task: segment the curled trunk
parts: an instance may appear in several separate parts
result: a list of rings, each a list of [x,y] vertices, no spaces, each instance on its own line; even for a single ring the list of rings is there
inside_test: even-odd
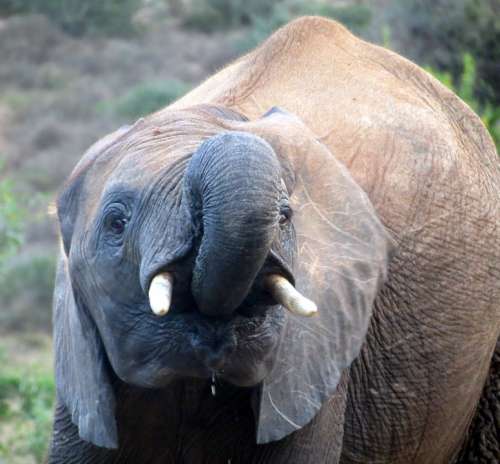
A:
[[[192,291],[200,311],[215,316],[229,315],[243,302],[267,256],[278,224],[279,210],[280,167],[275,154],[270,146],[258,137],[244,133],[230,132],[211,137],[201,145],[190,162],[186,176],[187,190],[195,217],[202,211],[199,221],[202,237],[192,276]]]

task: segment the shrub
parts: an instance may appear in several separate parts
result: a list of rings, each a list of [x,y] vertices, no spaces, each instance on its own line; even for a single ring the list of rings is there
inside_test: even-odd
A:
[[[132,22],[133,17],[141,5],[141,0],[12,0],[6,0],[5,5],[0,6],[0,14],[29,13],[39,13],[45,15],[69,34],[76,36],[81,36],[86,34],[109,35],[129,35],[134,29]]]
[[[1,280],[3,268],[7,259],[16,252],[22,240],[22,213],[14,194],[12,181],[8,179],[0,180],[0,278]],[[0,175],[2,166],[0,163]]]
[[[23,259],[18,259],[6,266],[4,274],[0,280],[0,300],[2,304],[0,311],[0,324],[4,330],[50,330],[51,320],[51,309],[54,281],[56,263],[55,254],[39,254],[31,257],[31,253]]]
[[[395,41],[406,56],[420,63],[426,63],[441,71],[449,71],[456,81],[464,71],[462,57],[464,53],[469,53],[476,58],[478,78],[475,82],[473,91],[481,102],[491,101],[496,105],[500,105],[500,21],[498,15],[498,0],[402,0],[398,2],[392,2],[387,9],[387,21],[391,26]]]
[[[244,0],[195,0],[192,5],[191,9],[184,18],[184,24],[186,27],[199,30],[203,32],[211,32],[232,27],[238,27],[249,24],[253,21],[254,17],[263,17],[270,14],[273,8],[273,4],[267,0],[256,0],[252,1]]]
[[[335,6],[328,3],[314,2],[306,2],[304,3],[299,3],[299,15],[317,15],[335,19],[343,24],[352,31],[356,33],[360,33],[371,23],[372,15],[372,11],[367,5],[361,4]]]
[[[236,47],[238,53],[243,53],[255,47],[263,41],[275,31],[275,30],[289,22],[293,17],[288,7],[282,4],[277,4],[273,9],[272,13],[266,18],[256,17],[253,20],[252,26],[248,33],[243,38],[237,42]]]
[[[362,4],[334,6],[327,2],[319,0],[308,2],[301,0],[282,0],[275,2],[270,2],[266,0],[251,1],[245,0],[196,0],[193,5],[191,11],[185,16],[184,21],[185,26],[207,32],[213,32],[221,29],[236,28],[247,25],[251,26],[252,30],[245,42],[240,43],[240,48],[249,48],[254,46],[265,38],[277,28],[285,24],[294,18],[303,15],[317,15],[337,19],[345,25],[356,32],[368,25],[371,20],[371,11],[368,6]]]
[[[53,376],[49,367],[31,366],[23,366],[23,368],[8,368],[7,355],[0,353],[0,375],[0,434],[2,438],[0,445],[0,463],[4,457],[9,462],[17,462],[10,459],[31,457],[38,463],[42,463],[44,459],[51,429],[53,404],[55,391]]]
[[[135,119],[139,117],[144,116],[158,110],[179,98],[189,90],[189,85],[177,80],[169,80],[162,82],[151,82],[143,83],[132,89],[125,95],[112,105],[118,114],[129,119]]]
[[[276,4],[269,15],[252,17],[251,31],[237,44],[238,52],[244,52],[256,46],[277,29],[297,17],[305,15],[316,15],[336,19],[352,31],[360,35],[370,23],[372,14],[370,8],[365,5],[353,5],[335,6],[322,2],[304,2],[300,0],[286,0]]]
[[[0,285],[0,298],[5,305],[10,304],[22,292],[28,291],[32,293],[31,299],[40,307],[46,307],[50,306],[52,299],[53,284],[55,273],[55,258],[51,255],[38,255],[25,260],[17,261],[16,263],[8,267],[8,274],[4,276],[3,280]]]

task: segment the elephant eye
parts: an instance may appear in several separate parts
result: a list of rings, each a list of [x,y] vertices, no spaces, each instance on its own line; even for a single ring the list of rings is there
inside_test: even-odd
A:
[[[112,246],[122,246],[126,230],[132,218],[132,212],[131,201],[125,201],[122,199],[117,200],[110,194],[107,195],[114,201],[107,201],[102,208],[100,221],[98,221],[97,229],[106,243]]]
[[[128,223],[128,216],[126,212],[121,205],[119,206],[113,206],[106,216],[105,222],[105,226],[108,232],[115,236],[121,236],[124,232]]]
[[[109,228],[111,232],[117,235],[121,235],[124,231],[127,223],[127,219],[123,218],[114,218],[112,219],[111,219],[109,224]]]
[[[282,206],[280,210],[280,217],[279,221],[280,225],[283,225],[289,222],[291,218],[293,213],[290,207],[288,206]]]

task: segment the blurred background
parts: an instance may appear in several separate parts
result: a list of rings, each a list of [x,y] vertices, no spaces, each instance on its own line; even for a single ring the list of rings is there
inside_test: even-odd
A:
[[[500,0],[344,0],[121,0],[0,0],[0,463],[38,463],[43,461],[50,431],[54,390],[51,347],[51,303],[57,246],[57,232],[51,206],[59,188],[87,147],[104,134],[166,105],[179,97],[228,62],[257,45],[277,28],[298,16],[312,14],[335,18],[359,36],[394,50],[424,67],[454,91],[479,114],[498,146],[500,139]]]

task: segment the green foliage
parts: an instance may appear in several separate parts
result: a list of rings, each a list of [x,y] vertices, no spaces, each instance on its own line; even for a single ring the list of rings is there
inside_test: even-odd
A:
[[[0,434],[2,438],[0,445],[0,463],[4,457],[9,463],[15,456],[33,457],[37,463],[42,463],[45,456],[51,428],[53,403],[55,391],[53,376],[50,370],[37,367],[9,368],[7,362],[7,356],[0,350]]]
[[[189,90],[189,86],[181,81],[175,80],[169,80],[160,82],[149,82],[143,83],[133,88],[125,95],[112,105],[118,114],[129,119],[135,119],[139,117],[144,116],[158,110],[179,98]]]
[[[492,103],[481,103],[475,95],[474,90],[476,88],[477,74],[476,62],[473,56],[466,52],[462,58],[462,74],[454,81],[452,74],[449,72],[437,70],[427,66],[426,70],[432,74],[446,86],[453,91],[477,113],[490,133],[498,149],[500,146],[500,106],[495,107]]]
[[[277,29],[289,22],[294,17],[291,13],[288,7],[283,4],[277,3],[268,17],[253,17],[252,26],[244,38],[237,42],[236,47],[238,53],[244,53],[258,45],[274,32]]]
[[[371,9],[366,5],[360,4],[335,6],[328,3],[314,2],[299,2],[298,15],[317,15],[335,19],[343,24],[351,30],[357,32],[365,28],[370,24],[372,17]]]
[[[106,35],[129,35],[134,29],[132,22],[133,17],[141,5],[141,0],[7,0],[0,8],[0,14],[6,15],[17,13],[39,13],[45,15],[69,34],[79,36],[87,34]]]
[[[320,1],[306,2],[299,0],[285,0],[280,2],[275,3],[273,8],[269,14],[264,16],[252,16],[251,21],[251,28],[246,37],[237,44],[238,52],[244,52],[254,47],[263,41],[278,28],[284,25],[295,18],[306,15],[316,15],[335,19],[354,32],[359,34],[370,24],[372,14],[370,8],[365,5],[352,5],[334,6]]]
[[[477,98],[482,102],[490,101],[495,105],[500,105],[500,17],[498,13],[498,0],[402,0],[391,3],[387,10],[387,22],[392,25],[392,31],[400,50],[407,56],[420,63],[426,63],[437,69],[449,71],[454,79],[458,79],[463,71],[462,54],[468,53],[475,57],[477,64],[477,76],[473,91]]]
[[[0,310],[0,326],[7,330],[49,329],[51,324],[51,309],[56,263],[55,254],[30,256],[26,259],[17,259],[5,267],[4,275],[0,279],[0,300],[3,306]]]
[[[208,33],[223,29],[238,27],[252,23],[254,17],[263,17],[270,14],[273,8],[273,4],[267,0],[256,0],[252,1],[244,0],[195,0],[192,5],[191,9],[184,18],[184,25],[189,28],[195,29]]]
[[[11,179],[0,179],[0,327],[4,329],[37,328],[50,328],[50,311],[55,271],[55,257],[51,254],[30,256],[27,260],[15,255],[19,252],[24,236],[24,228],[28,223],[27,209],[21,208],[19,199],[14,192],[14,185]],[[37,219],[36,213],[31,213],[30,218],[32,225]],[[31,202],[36,197],[32,195]]]
[[[276,2],[270,2],[266,0],[251,1],[245,0],[196,0],[191,10],[184,19],[184,24],[188,27],[200,30],[204,32],[213,32],[221,29],[234,28],[248,25],[251,29],[249,36],[240,44],[239,49],[248,49],[258,44],[275,30],[298,16],[309,15],[317,15],[336,19],[354,31],[358,31],[368,25],[371,20],[371,11],[367,5],[350,5],[334,6],[324,1],[319,0],[308,2],[301,0],[280,0]]]
[[[22,213],[14,194],[12,181],[8,179],[0,179],[0,278],[2,277],[2,273],[6,260],[16,252],[22,241]],[[3,167],[0,163],[0,175]]]

